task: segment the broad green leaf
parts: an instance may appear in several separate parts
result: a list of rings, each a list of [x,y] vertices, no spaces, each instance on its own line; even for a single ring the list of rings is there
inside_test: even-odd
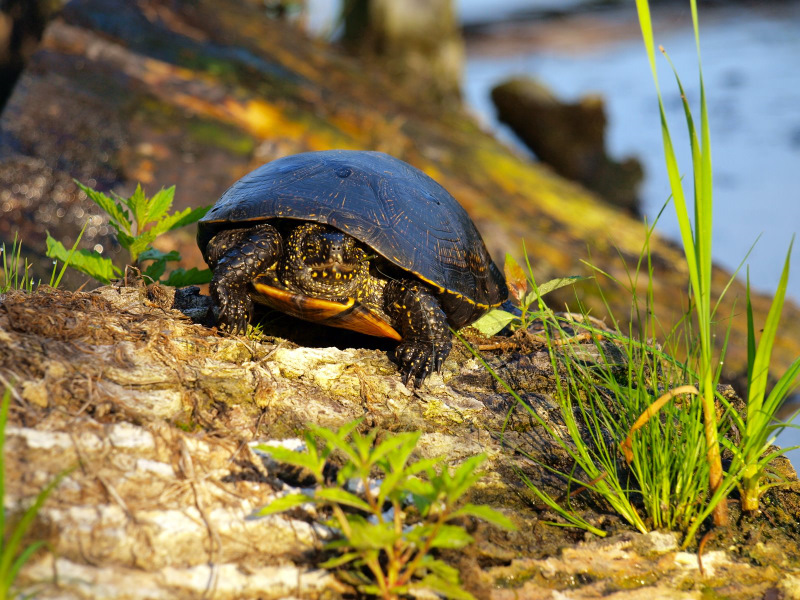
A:
[[[334,569],[351,562],[359,558],[361,556],[357,553],[350,552],[352,553],[346,553],[340,556],[332,558],[319,564],[319,566],[328,569]]]
[[[287,494],[287,495],[277,498],[265,506],[254,513],[254,516],[261,517],[285,511],[310,502],[314,503],[314,498],[303,494]]]
[[[469,535],[463,527],[452,525],[442,525],[431,541],[435,529],[433,525],[429,524],[427,525],[419,525],[407,532],[405,536],[408,541],[422,547],[430,540],[431,547],[455,549],[462,548],[473,542],[473,538]]]
[[[475,597],[468,592],[462,589],[458,583],[449,582],[434,574],[429,574],[417,583],[411,584],[410,589],[430,590],[453,600],[475,600]]]
[[[515,260],[511,254],[507,253],[505,258],[504,271],[507,285],[511,299],[518,305],[521,301],[528,287],[528,283],[525,272],[519,264]]]
[[[315,498],[326,501],[349,506],[368,512],[373,512],[368,503],[357,496],[341,488],[335,487],[330,487],[317,490],[315,494]]]
[[[131,234],[131,221],[128,212],[116,201],[103,193],[84,185],[77,180],[73,180],[80,189],[110,217],[110,223],[119,233],[123,233]]]
[[[473,322],[470,326],[475,328],[483,334],[488,337],[494,336],[498,333],[505,327],[519,318],[511,313],[498,309],[492,309],[477,320]]]
[[[364,594],[381,597],[382,593],[380,589],[377,585],[358,585],[358,591]],[[395,590],[399,593],[401,591]]]
[[[553,291],[580,281],[589,279],[592,277],[582,276],[567,276],[569,277],[558,278],[550,280],[538,286],[537,290],[539,298]]]
[[[177,288],[208,283],[211,281],[213,274],[209,269],[198,270],[195,266],[186,271],[184,268],[177,268],[170,273],[166,280],[161,283]]]
[[[143,270],[143,275],[155,281],[159,280],[165,271],[168,261],[179,261],[181,257],[177,251],[171,251],[166,253],[151,247],[142,252],[139,256],[139,260],[140,264],[146,261],[154,261]]]
[[[393,545],[401,536],[395,532],[392,523],[371,523],[359,514],[347,514],[346,517],[351,530],[348,540],[351,546],[355,549],[363,551],[366,550],[379,551]]]
[[[466,504],[450,515],[450,518],[465,516],[469,516],[476,517],[503,528],[510,530],[516,530],[516,528],[509,518],[500,512],[485,505]]]
[[[86,250],[77,250],[71,253],[59,242],[52,238],[48,232],[46,240],[47,248],[46,252],[47,256],[69,264],[69,266],[105,284],[109,284],[111,280],[120,276],[121,272],[110,259],[102,256],[97,252]]]
[[[146,223],[159,221],[167,212],[171,208],[174,197],[175,189],[174,185],[168,188],[163,188],[152,197],[148,204],[148,209],[146,217]]]
[[[164,252],[155,248],[150,248],[140,253],[139,261],[150,260],[178,261],[182,258],[179,252],[175,250],[168,252]]]
[[[420,567],[438,576],[446,581],[453,583],[458,583],[460,575],[458,569],[429,554],[423,556],[420,562]]]

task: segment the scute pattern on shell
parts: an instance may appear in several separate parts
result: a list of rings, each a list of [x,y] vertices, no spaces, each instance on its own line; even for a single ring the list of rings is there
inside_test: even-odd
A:
[[[491,306],[496,306],[505,299],[507,292],[502,275],[491,259],[481,237],[467,213],[444,188],[421,171],[396,158],[377,152],[333,150],[298,154],[272,161],[243,177],[226,192],[200,223],[198,242],[203,249],[217,229],[235,222],[249,222],[273,219],[296,219],[328,224],[352,236],[373,249],[389,261],[421,278],[438,292],[449,321],[455,327],[463,326]]]

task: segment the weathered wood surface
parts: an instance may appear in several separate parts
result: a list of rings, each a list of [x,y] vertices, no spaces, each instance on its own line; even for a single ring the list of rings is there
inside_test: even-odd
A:
[[[442,551],[441,557],[460,569],[466,588],[481,599],[532,598],[700,599],[710,593],[733,599],[800,596],[799,494],[791,488],[769,493],[769,519],[742,519],[732,533],[717,530],[704,551],[702,576],[696,554],[680,551],[678,536],[667,533],[636,534],[584,493],[574,496],[571,504],[597,526],[614,534],[605,540],[546,523],[557,518],[521,483],[520,470],[557,498],[564,494],[564,482],[514,450],[527,452],[555,468],[570,471],[570,459],[460,345],[443,369],[415,393],[407,390],[383,350],[302,346],[269,337],[259,341],[220,335],[172,309],[173,297],[163,288],[104,287],[89,293],[40,290],[32,294],[13,291],[0,299],[0,376],[16,381],[6,445],[6,508],[12,518],[55,475],[72,468],[40,513],[33,530],[36,538],[48,540],[52,553],[41,551],[23,571],[20,582],[42,599],[214,599],[338,598],[353,591],[316,565],[330,556],[322,548],[332,533],[316,521],[316,510],[300,509],[260,519],[247,518],[255,509],[304,484],[296,471],[259,458],[250,447],[256,441],[295,439],[308,421],[333,428],[363,416],[363,429],[378,428],[381,440],[397,431],[421,430],[416,457],[447,456],[452,466],[480,452],[487,452],[486,475],[470,494],[469,501],[493,505],[512,519],[519,531],[509,533],[470,519],[463,523],[477,542],[460,551]],[[554,399],[555,382],[547,353],[540,350],[526,354],[489,357],[491,363],[552,428],[564,429]]]

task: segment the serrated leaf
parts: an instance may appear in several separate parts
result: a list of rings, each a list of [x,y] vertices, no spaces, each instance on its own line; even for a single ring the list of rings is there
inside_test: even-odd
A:
[[[463,516],[470,516],[478,518],[508,530],[516,530],[516,528],[509,518],[500,512],[485,505],[466,504],[448,517],[453,518]]]
[[[149,200],[146,218],[146,222],[152,222],[160,220],[168,211],[171,207],[173,202],[175,190],[175,185],[165,189],[163,188],[158,192]]]
[[[336,487],[330,487],[317,490],[315,494],[315,498],[326,501],[349,506],[363,510],[367,512],[371,512],[371,507],[363,500],[357,496],[343,489]]]
[[[158,260],[149,265],[147,268],[142,271],[143,276],[148,279],[154,281],[158,281],[163,274],[166,269],[166,261]]]
[[[158,281],[165,271],[168,261],[179,261],[181,257],[177,251],[171,251],[166,253],[151,247],[142,252],[139,256],[139,260],[140,264],[145,261],[154,261],[147,268],[143,270],[143,275],[154,281]]]
[[[510,296],[518,306],[527,289],[528,284],[525,272],[519,264],[515,260],[511,254],[507,253],[505,259],[504,269],[505,277]]]
[[[505,327],[519,318],[511,313],[500,309],[492,309],[477,320],[473,322],[470,326],[475,328],[487,337],[491,337],[497,334]]]
[[[138,262],[139,256],[143,251],[147,250],[158,235],[158,234],[154,229],[150,229],[134,237],[128,248],[127,248],[131,256],[131,261],[134,263]]]
[[[168,231],[194,223],[199,220],[210,210],[210,206],[195,208],[187,208],[182,211],[176,212],[168,216],[164,217],[153,225],[149,231],[153,231],[156,237]]]
[[[439,455],[438,457],[426,458],[418,460],[406,467],[405,471],[404,471],[407,476],[411,476],[423,472],[435,474],[435,467],[439,466],[445,461],[445,457]]]
[[[120,245],[127,250],[129,250],[131,246],[135,241],[135,238],[123,232],[118,231],[117,236],[117,240]]]
[[[308,496],[304,494],[288,494],[274,500],[267,505],[255,512],[253,516],[261,517],[282,512],[310,502],[314,503],[314,498]]]
[[[95,190],[73,179],[77,186],[110,217],[110,224],[116,229],[118,233],[131,233],[131,221],[128,212],[115,200],[101,192]]]
[[[133,194],[128,198],[123,200],[129,208],[134,216],[137,234],[141,234],[147,224],[147,215],[149,211],[148,200],[145,195],[140,183],[137,183],[137,186]]]
[[[288,449],[281,446],[256,445],[255,450],[270,454],[275,460],[310,470],[313,473],[320,473],[324,464],[324,459],[313,456],[307,452],[299,452]]]
[[[347,433],[342,437],[340,428],[340,432],[334,432],[326,428],[309,423],[309,427],[314,434],[326,441],[331,449],[337,449],[344,453],[349,459],[355,463],[359,463],[359,457],[357,451],[344,439],[353,429],[347,430]]]
[[[560,278],[550,280],[538,286],[538,296],[542,296],[555,290],[575,283],[579,281],[590,279],[592,277],[582,276],[570,276],[566,277]]]
[[[199,285],[211,282],[213,274],[210,269],[199,270],[195,266],[188,270],[181,267],[174,270],[170,273],[166,280],[162,282],[165,285],[176,287],[184,287],[192,285]]]
[[[97,252],[86,250],[77,250],[71,253],[59,242],[53,238],[48,233],[46,238],[47,256],[59,260],[64,263],[68,262],[69,266],[105,284],[109,284],[111,280],[119,276],[121,272],[109,258],[104,257]]]
[[[468,458],[457,468],[452,476],[448,476],[447,470],[442,472],[442,480],[447,493],[448,502],[453,503],[480,479],[484,474],[475,470],[487,459],[487,455],[483,453]]]
[[[388,465],[395,469],[401,469],[413,451],[422,433],[418,431],[416,432],[408,432],[394,435],[385,439],[372,450],[371,457],[375,463],[386,456]]]

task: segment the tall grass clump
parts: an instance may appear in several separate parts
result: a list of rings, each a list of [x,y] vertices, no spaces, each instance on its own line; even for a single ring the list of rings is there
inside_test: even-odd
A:
[[[699,341],[698,366],[698,386],[702,403],[710,489],[712,494],[720,489],[723,477],[715,405],[715,395],[721,361],[715,360],[712,327],[713,312],[711,305],[713,189],[709,123],[700,55],[699,29],[696,0],[690,0],[692,19],[697,49],[700,92],[700,130],[698,134],[683,87],[676,71],[675,76],[680,90],[691,147],[694,200],[694,223],[690,219],[687,202],[666,116],[656,68],[653,32],[648,0],[637,0],[636,4],[644,43],[649,61],[657,94],[666,166],[690,279],[690,288]],[[719,501],[714,511],[714,522],[718,525],[727,524],[727,504]]]
[[[707,460],[709,465],[710,495],[722,498],[726,497],[715,408],[715,392],[722,360],[714,355],[712,324],[719,301],[712,308],[711,297],[713,187],[709,124],[700,53],[699,26],[696,0],[690,0],[692,19],[697,50],[700,93],[700,124],[698,133],[682,84],[674,67],[670,62],[681,95],[691,147],[694,200],[694,222],[691,221],[666,117],[656,69],[652,26],[648,0],[637,0],[636,4],[643,37],[658,98],[663,143],[667,170],[690,278],[690,288],[699,341],[696,371],[703,409]],[[758,497],[771,485],[763,483],[769,461],[781,452],[765,455],[776,426],[773,422],[777,409],[793,388],[800,369],[800,359],[794,362],[767,396],[766,391],[771,353],[783,305],[788,278],[791,243],[779,284],[758,343],[756,339],[748,279],[747,293],[748,343],[748,386],[746,419],[735,413],[739,428],[745,433],[739,446],[724,441],[735,457],[726,479],[742,480],[742,509],[750,511],[758,510]],[[713,514],[715,525],[727,524],[727,503],[721,500],[716,505]]]
[[[32,292],[42,281],[35,281],[31,272],[32,266],[26,257],[22,257],[22,243],[17,233],[15,233],[10,252],[6,249],[6,243],[0,244],[0,253],[2,264],[2,272],[0,272],[0,294],[13,290]],[[85,230],[85,224],[75,243],[69,251],[65,250],[61,269],[59,271],[57,259],[53,261],[53,266],[49,282],[50,287],[58,287],[65,272],[74,256],[78,244]]]
[[[10,252],[7,250],[5,242],[0,247],[0,255],[2,255],[2,273],[0,273],[0,293],[5,293],[11,290],[17,290],[32,291],[34,286],[34,281],[31,275],[31,266],[27,259],[21,255],[22,245],[17,233],[15,233]]]
[[[611,327],[600,327],[584,307],[571,314],[556,313],[546,306],[529,267],[526,281],[509,282],[509,288],[528,286],[539,299],[535,316],[547,345],[555,380],[554,396],[560,406],[564,427],[555,427],[540,417],[535,408],[521,399],[512,388],[495,376],[517,400],[517,410],[525,410],[572,460],[575,468],[568,472],[560,472],[520,448],[514,449],[565,481],[567,492],[560,504],[522,474],[522,479],[535,495],[564,518],[568,525],[599,533],[573,509],[573,498],[579,493],[592,496],[641,532],[662,528],[686,532],[703,521],[735,486],[735,478],[724,478],[720,494],[709,495],[710,466],[705,455],[705,435],[701,402],[697,401],[696,373],[688,367],[696,350],[688,318],[665,332],[654,315],[654,275],[650,252],[652,228],[647,231],[646,242],[635,266],[624,265],[627,280],[621,281],[591,264],[597,279],[605,278],[624,288],[631,297],[631,312],[624,323],[611,316]],[[605,298],[601,284],[596,283],[601,297]],[[689,360],[677,360],[675,356],[690,356]]]

